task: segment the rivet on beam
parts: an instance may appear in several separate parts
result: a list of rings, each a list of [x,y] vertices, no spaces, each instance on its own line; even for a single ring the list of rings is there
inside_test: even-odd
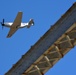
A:
[[[59,47],[55,44],[54,44],[56,49],[60,56],[60,58],[64,56],[63,55],[60,51]]]
[[[28,75],[25,73],[21,74],[24,75]]]

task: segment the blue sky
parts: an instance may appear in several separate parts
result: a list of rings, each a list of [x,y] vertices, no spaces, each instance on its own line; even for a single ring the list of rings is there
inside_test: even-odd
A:
[[[1,22],[3,18],[4,18],[6,22],[9,21],[9,22],[13,22],[18,12],[18,11],[22,11],[23,13],[23,17],[22,21],[24,22],[28,22],[30,18],[33,18],[35,22],[35,25],[30,28],[31,29],[24,28],[19,30],[10,38],[6,38],[7,34],[8,34],[9,28],[6,28],[4,27],[3,31],[1,25],[0,26],[0,75],[4,75],[13,65],[14,64],[30,49],[30,47],[34,45],[40,38],[50,27],[52,25],[69,9],[76,0],[0,0],[0,20]],[[76,47],[74,47],[68,54],[64,56],[65,57],[61,59],[58,63],[53,66],[53,68],[48,71],[45,75],[74,75],[76,74]]]

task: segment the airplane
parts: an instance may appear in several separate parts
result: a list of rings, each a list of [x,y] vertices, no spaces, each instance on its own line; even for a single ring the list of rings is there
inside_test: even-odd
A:
[[[21,20],[22,22],[22,15],[23,13],[22,12],[18,12],[18,13],[13,23],[11,22],[4,22],[4,18],[2,22],[0,22],[2,26],[2,30],[4,26],[10,28],[9,32],[7,36],[7,38],[9,38],[20,28],[24,28],[25,27],[29,28],[34,25],[34,20],[32,19],[30,19],[30,21],[26,23],[22,23]]]

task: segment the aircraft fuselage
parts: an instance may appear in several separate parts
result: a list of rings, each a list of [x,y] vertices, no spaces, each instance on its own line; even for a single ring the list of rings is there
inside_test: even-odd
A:
[[[32,26],[28,23],[20,23],[22,24],[18,25],[19,28],[24,28],[25,27]],[[9,22],[5,23],[4,22],[4,26],[10,28],[11,27],[13,23],[11,22],[7,23]],[[33,25],[33,24],[32,23],[32,25]]]

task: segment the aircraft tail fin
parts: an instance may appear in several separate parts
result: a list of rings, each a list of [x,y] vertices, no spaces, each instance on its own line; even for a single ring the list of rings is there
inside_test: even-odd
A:
[[[31,25],[34,25],[34,20],[32,19],[31,18],[28,24],[27,28],[30,28]]]
[[[31,19],[30,18],[29,25],[34,25],[34,21],[35,20]]]

